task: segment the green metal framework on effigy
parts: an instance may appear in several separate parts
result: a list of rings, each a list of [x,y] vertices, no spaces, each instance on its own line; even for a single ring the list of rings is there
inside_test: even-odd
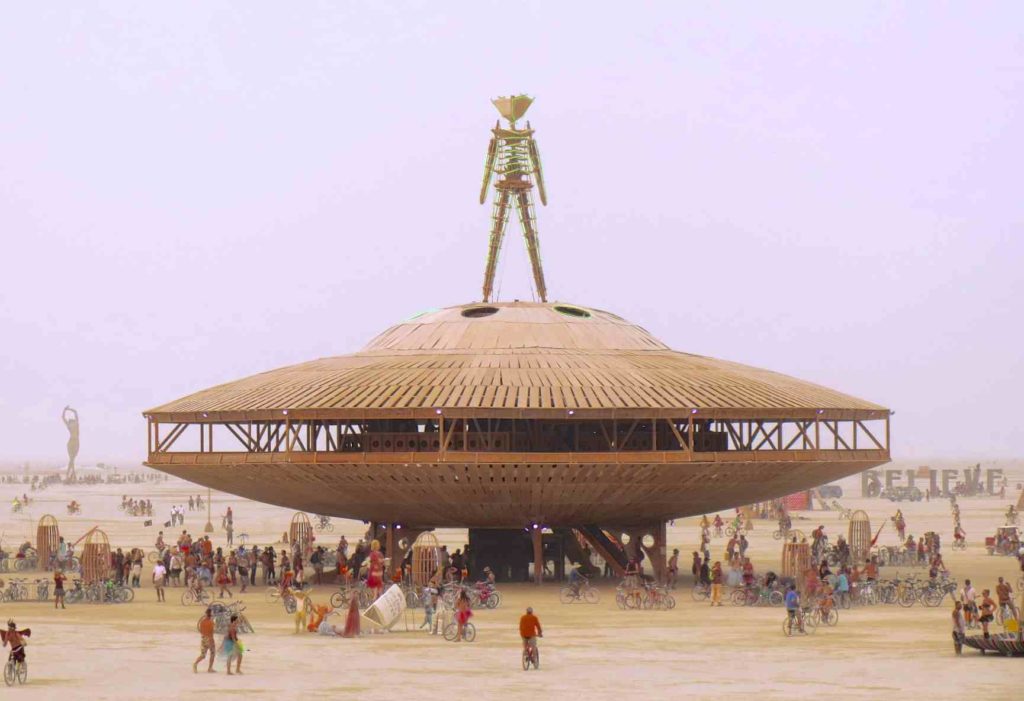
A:
[[[547,293],[540,255],[539,239],[531,194],[535,177],[541,203],[546,206],[547,200],[539,151],[528,121],[525,129],[517,129],[516,122],[525,114],[533,99],[525,95],[498,98],[492,101],[499,112],[509,123],[508,128],[502,128],[499,120],[494,127],[488,150],[479,203],[484,204],[492,177],[498,176],[494,183],[495,195],[492,213],[492,224],[483,287],[483,301],[490,301],[493,291],[493,284],[510,208],[516,207],[531,263],[535,288],[540,301],[547,302]]]

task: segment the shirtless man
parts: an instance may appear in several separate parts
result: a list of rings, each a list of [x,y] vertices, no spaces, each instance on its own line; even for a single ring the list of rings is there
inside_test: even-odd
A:
[[[1019,614],[1012,597],[1013,591],[1009,583],[1004,581],[1004,577],[999,577],[996,591],[998,601],[999,609],[1002,610],[1007,606],[1012,613],[1014,619],[1019,619]]]
[[[212,616],[212,609],[207,608],[204,617],[200,620],[199,627],[199,631],[201,636],[200,649],[200,654],[193,664],[193,669],[194,673],[198,673],[198,664],[209,654],[209,660],[208,673],[214,673],[214,663],[216,651],[214,636],[215,625]]]

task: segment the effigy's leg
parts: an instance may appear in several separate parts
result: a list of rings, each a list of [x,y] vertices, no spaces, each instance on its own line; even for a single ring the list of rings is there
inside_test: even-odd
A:
[[[483,302],[489,301],[493,290],[493,286],[497,263],[509,214],[509,191],[502,189],[497,189],[492,214],[492,226],[483,286]]]
[[[518,191],[517,196],[517,209],[531,263],[533,275],[537,293],[542,302],[546,302],[546,287],[540,255],[539,244],[532,202],[528,191]]]

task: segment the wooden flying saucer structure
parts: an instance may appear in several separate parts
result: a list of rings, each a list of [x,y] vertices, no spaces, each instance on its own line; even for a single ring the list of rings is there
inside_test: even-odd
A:
[[[775,498],[883,464],[889,460],[889,409],[843,393],[766,370],[672,350],[645,329],[610,312],[580,304],[518,301],[469,303],[422,314],[388,328],[358,352],[277,369],[201,391],[143,412],[148,424],[148,465],[193,482],[256,500],[315,513],[418,527],[528,528],[532,525],[624,527],[663,523],[669,519]],[[495,131],[484,187],[497,172],[495,222],[502,223],[512,200],[528,215],[522,222],[538,285],[543,284],[532,204],[525,196],[540,166],[529,161],[533,130],[526,145],[513,125]],[[485,277],[484,298],[488,298],[503,227],[494,224]],[[516,140],[511,157],[502,139]]]

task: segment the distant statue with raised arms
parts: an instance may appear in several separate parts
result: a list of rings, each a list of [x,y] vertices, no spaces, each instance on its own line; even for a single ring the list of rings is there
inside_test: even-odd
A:
[[[66,475],[66,482],[74,482],[76,478],[75,467],[75,461],[80,448],[79,437],[79,430],[80,426],[78,412],[69,406],[66,406],[62,413],[62,419],[69,433],[69,438],[67,443],[68,463]]]

